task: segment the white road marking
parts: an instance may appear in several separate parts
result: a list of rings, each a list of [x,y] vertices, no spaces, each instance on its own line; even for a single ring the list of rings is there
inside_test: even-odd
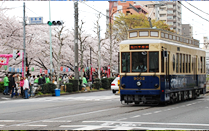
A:
[[[140,117],[142,115],[138,115],[134,116],[129,118],[132,118]]]
[[[153,113],[157,113],[162,112],[161,110],[160,111],[156,111]],[[168,109],[167,108],[167,110],[168,110]]]
[[[188,104],[185,106],[189,106],[193,104]]]
[[[149,115],[153,113],[144,113],[146,114],[142,114],[145,115]]]
[[[139,129],[154,130],[193,130],[195,129],[180,128],[172,128],[164,127],[166,128],[152,127],[145,127],[137,126],[139,127],[132,126],[134,127],[119,126],[106,126],[90,125],[62,125],[58,127],[65,128],[73,128],[73,127],[75,128],[70,130],[94,130],[102,128],[112,128],[108,130],[130,130],[134,128],[135,129]],[[197,129],[200,130],[206,130],[204,129]],[[80,127],[81,128],[76,128],[76,127]]]
[[[189,123],[164,123],[150,122],[131,122],[117,121],[82,121],[85,123],[93,123],[91,122],[100,123],[106,122],[113,123],[125,123],[140,124],[144,124],[159,125],[178,125],[193,126],[209,126],[209,124],[203,124]]]
[[[22,125],[20,124],[15,126],[29,126],[42,127],[46,127],[48,125]]]
[[[65,121],[59,120],[61,121],[57,120],[44,120],[41,122],[50,122],[48,123],[52,122],[56,122],[59,123],[59,122],[63,123],[68,122],[72,122],[70,121]]]
[[[30,120],[0,120],[0,122],[28,122],[32,120]]]
[[[124,118],[116,120],[117,121],[126,120],[128,118]]]

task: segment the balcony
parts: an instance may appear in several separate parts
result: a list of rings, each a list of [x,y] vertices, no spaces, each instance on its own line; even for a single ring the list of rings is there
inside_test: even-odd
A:
[[[176,13],[173,13],[174,16],[176,16]]]
[[[167,17],[161,17],[158,19],[163,20],[167,20]]]
[[[167,11],[159,11],[159,14],[167,14]]]

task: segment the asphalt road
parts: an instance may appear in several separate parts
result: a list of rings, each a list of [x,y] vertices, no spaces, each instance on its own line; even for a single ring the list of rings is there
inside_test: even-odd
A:
[[[106,91],[97,92],[74,94],[57,97],[49,97],[26,99],[8,99],[0,102],[0,130],[140,130],[201,130],[205,130],[209,128],[209,112],[209,96],[206,95],[194,100],[187,101],[171,105],[163,106],[135,105],[131,104],[127,105],[122,105],[119,100],[119,95],[113,95],[110,90]]]

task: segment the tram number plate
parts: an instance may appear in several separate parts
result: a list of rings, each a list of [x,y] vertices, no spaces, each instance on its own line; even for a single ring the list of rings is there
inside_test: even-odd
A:
[[[134,77],[134,80],[145,80],[145,77]]]

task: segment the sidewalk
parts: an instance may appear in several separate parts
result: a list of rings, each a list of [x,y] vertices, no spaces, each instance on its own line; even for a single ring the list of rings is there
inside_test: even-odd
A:
[[[12,96],[14,97],[12,99],[10,95],[3,95],[3,93],[0,93],[0,101],[6,100],[17,99],[23,99],[25,99],[20,96],[19,97],[18,95],[16,99],[16,96]]]

